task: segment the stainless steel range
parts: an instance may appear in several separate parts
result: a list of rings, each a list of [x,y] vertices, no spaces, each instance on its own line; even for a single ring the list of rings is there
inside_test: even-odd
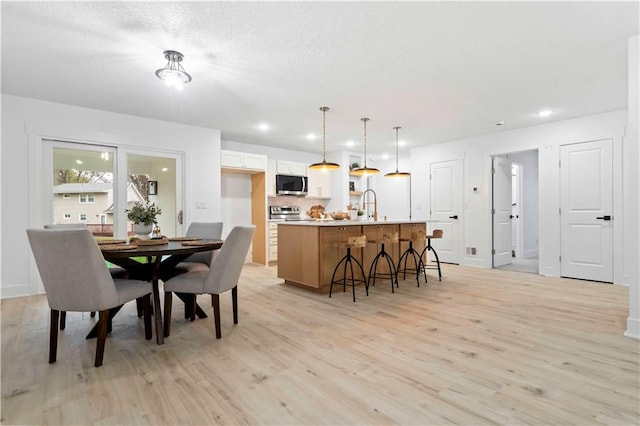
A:
[[[270,217],[271,220],[301,220],[300,207],[298,206],[269,206]]]

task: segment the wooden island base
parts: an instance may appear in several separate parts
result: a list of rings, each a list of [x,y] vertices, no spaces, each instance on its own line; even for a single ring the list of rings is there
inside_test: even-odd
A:
[[[426,233],[426,222],[422,221],[357,222],[346,221],[324,222],[284,222],[278,224],[278,277],[284,279],[287,284],[322,293],[328,293],[332,274],[339,261],[346,253],[346,248],[338,247],[338,243],[347,241],[348,237],[366,234],[368,241],[380,240],[385,233],[399,232],[400,238],[409,238],[412,232],[422,231]],[[352,255],[361,262],[367,274],[372,261],[380,250],[380,244],[368,243],[366,247],[352,250]],[[400,242],[395,244],[386,244],[385,249],[397,265],[401,253],[408,248],[408,242]],[[378,272],[388,272],[388,266],[380,261],[378,268]],[[424,247],[424,243],[418,243],[413,246],[420,252]],[[338,271],[337,277],[342,277],[342,271]]]

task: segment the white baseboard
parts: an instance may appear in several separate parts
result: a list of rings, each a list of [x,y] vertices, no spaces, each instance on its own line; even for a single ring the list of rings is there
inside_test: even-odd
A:
[[[0,299],[4,299],[11,298],[21,297],[30,295],[30,286],[26,284],[22,285],[8,285],[10,286],[3,285],[0,289]]]
[[[628,318],[627,321],[627,328],[624,334],[625,336],[637,339],[640,339],[640,319],[636,318]]]

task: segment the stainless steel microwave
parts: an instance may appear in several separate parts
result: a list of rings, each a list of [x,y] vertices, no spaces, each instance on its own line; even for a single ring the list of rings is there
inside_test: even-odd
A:
[[[303,196],[307,194],[308,190],[307,177],[305,176],[281,175],[276,175],[276,195],[290,195]]]

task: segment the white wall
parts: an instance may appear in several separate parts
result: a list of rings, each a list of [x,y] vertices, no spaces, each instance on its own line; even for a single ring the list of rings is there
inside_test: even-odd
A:
[[[250,174],[230,173],[221,173],[221,198],[220,203],[222,220],[224,224],[223,229],[223,240],[234,226],[246,226],[252,223],[251,210],[251,201],[252,183]]]
[[[379,174],[373,176],[371,184],[372,188],[376,191],[378,208],[378,220],[383,220],[384,216],[389,220],[409,220],[410,212],[410,194],[411,178],[391,178],[383,176],[387,173],[395,171],[396,167],[395,157],[393,160],[381,161],[375,166],[381,170]],[[409,171],[410,166],[410,162],[408,158],[400,158],[398,162],[398,169],[405,172]]]
[[[138,148],[153,151],[169,151],[182,154],[185,159],[183,176],[184,188],[185,222],[220,220],[220,132],[216,130],[161,121],[85,108],[18,97],[2,94],[2,170],[2,199],[4,207],[0,227],[2,235],[0,297],[10,297],[37,293],[38,289],[38,279],[27,240],[25,230],[30,227],[42,227],[43,208],[40,195],[33,188],[40,189],[42,180],[41,139],[45,138],[97,144],[126,148]],[[196,202],[204,202],[208,208],[195,210]],[[29,176],[30,171],[36,175]]]
[[[637,35],[629,39],[628,48],[628,76],[629,80],[628,87],[629,94],[628,103],[628,124],[627,133],[624,143],[625,154],[623,167],[625,171],[624,187],[624,199],[627,203],[625,206],[627,213],[624,218],[625,240],[625,271],[629,286],[629,315],[627,319],[627,327],[625,335],[640,339],[640,224],[640,171],[640,138],[639,134],[640,104],[639,100],[640,94],[640,36]]]
[[[428,219],[430,193],[428,173],[430,162],[460,159],[463,165],[463,213],[460,217],[462,227],[461,240],[457,242],[462,247],[479,247],[478,255],[463,257],[461,264],[490,268],[491,264],[491,156],[500,154],[537,149],[539,166],[539,262],[541,275],[559,276],[560,270],[559,256],[560,252],[559,189],[559,165],[560,145],[602,139],[612,139],[614,152],[614,217],[621,219],[614,221],[614,283],[624,283],[623,250],[624,246],[622,188],[623,173],[622,169],[622,138],[627,120],[627,110],[620,110],[607,113],[554,122],[542,125],[491,134],[412,149],[411,155],[413,219]],[[472,193],[473,187],[479,187],[479,193]]]

